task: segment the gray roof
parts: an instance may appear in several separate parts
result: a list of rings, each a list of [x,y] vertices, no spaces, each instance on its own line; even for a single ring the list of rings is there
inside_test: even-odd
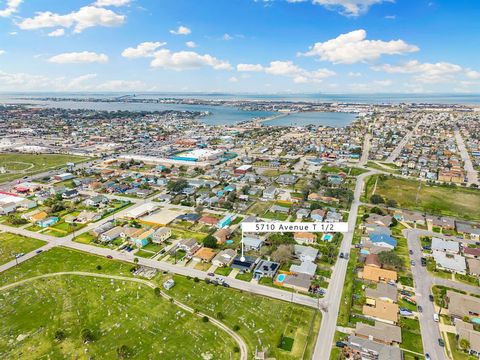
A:
[[[374,326],[366,324],[359,322],[356,324],[355,335],[360,336],[367,337],[371,336],[374,340],[389,343],[395,342],[400,344],[402,341],[401,332],[401,328],[397,326],[388,324],[382,322],[376,321]]]
[[[368,298],[379,299],[385,299],[383,298],[389,299],[396,302],[397,300],[397,290],[396,286],[393,286],[386,283],[378,283],[376,288],[366,288],[365,290],[365,294]]]
[[[431,246],[432,250],[435,250],[453,252],[458,253],[459,251],[459,243],[455,241],[444,240],[433,236],[432,240],[432,244]]]
[[[318,250],[315,248],[308,246],[298,245],[294,245],[294,252],[297,257],[301,259],[305,259],[309,258],[313,260],[317,258],[318,254]]]
[[[460,255],[454,254],[449,256],[445,253],[441,251],[435,250],[433,252],[433,256],[438,266],[445,269],[458,272],[466,272],[466,262],[464,257]]]
[[[307,261],[308,262],[303,262],[299,265],[291,265],[290,270],[292,272],[302,274],[306,274],[312,276],[314,276],[316,271],[317,266],[315,263]]]
[[[377,355],[376,360],[402,360],[402,354],[400,348],[381,344],[370,340],[365,339],[355,336],[349,336],[349,346],[354,349],[364,352],[368,352]]]

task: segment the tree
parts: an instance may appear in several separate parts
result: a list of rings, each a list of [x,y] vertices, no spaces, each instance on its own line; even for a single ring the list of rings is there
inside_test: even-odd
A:
[[[397,219],[394,217],[392,217],[391,223],[390,227],[395,227],[398,223]]]
[[[293,250],[291,245],[280,245],[272,254],[272,259],[276,262],[282,263],[287,261],[291,259],[292,258]]]
[[[401,269],[403,266],[403,260],[393,251],[386,251],[378,254],[378,257],[381,264],[396,268],[397,269]]]
[[[179,193],[188,186],[188,181],[184,179],[180,179],[176,181],[170,181],[167,185],[167,189],[172,192],[177,193]]]
[[[217,246],[217,239],[211,235],[209,235],[203,240],[203,244],[205,247],[212,248],[216,248]]]
[[[396,206],[398,205],[396,200],[392,199],[388,199],[386,201],[386,205],[389,207],[394,208],[398,207]]]
[[[154,294],[158,297],[162,296],[161,295],[161,291],[159,287],[155,287],[154,292]]]
[[[370,213],[381,215],[384,215],[384,212],[378,207],[373,207],[370,211]]]
[[[90,342],[94,340],[94,336],[93,332],[89,329],[85,328],[86,329],[82,329],[81,333],[81,337],[83,342],[86,343]]]
[[[203,322],[209,322],[209,318],[207,316],[203,316],[202,319]]]
[[[385,201],[383,197],[377,194],[375,194],[370,197],[370,202],[374,204],[383,204]]]
[[[131,353],[131,349],[128,346],[124,345],[122,345],[116,349],[118,359],[126,359],[130,357],[132,352]]]
[[[465,351],[469,349],[470,347],[470,342],[466,339],[462,339],[459,341],[459,345],[461,349]]]

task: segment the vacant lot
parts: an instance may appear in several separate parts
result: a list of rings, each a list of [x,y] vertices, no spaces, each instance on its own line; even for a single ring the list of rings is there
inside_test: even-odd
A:
[[[456,187],[430,186],[423,182],[384,176],[380,175],[376,175],[369,178],[366,189],[367,201],[373,193],[380,195],[387,199],[395,200],[400,208],[416,210],[431,214],[456,217],[471,220],[480,220],[480,190]]]
[[[8,172],[4,174],[0,174],[0,183],[13,180],[17,178],[42,172],[59,167],[65,166],[69,161],[74,163],[83,161],[89,158],[84,157],[60,154],[24,154],[12,153],[10,154],[0,154],[0,166],[6,169]]]
[[[0,357],[13,359],[66,358],[88,359],[92,358],[117,359],[117,348],[124,345],[128,347],[132,359],[158,358],[165,359],[199,359],[209,356],[213,359],[228,359],[231,352],[234,359],[238,359],[240,355],[234,353],[235,341],[213,325],[182,309],[167,300],[155,295],[152,289],[144,285],[127,281],[85,277],[74,275],[63,275],[46,279],[42,279],[0,292],[0,316],[2,320],[0,327]],[[93,332],[93,340],[84,344],[81,333],[85,328]],[[55,340],[57,331],[62,331],[65,338],[61,340]]]
[[[40,240],[26,237],[19,235],[8,233],[0,233],[0,264],[6,263],[14,259],[16,254],[23,253],[27,253],[32,251],[46,244],[45,242]]]

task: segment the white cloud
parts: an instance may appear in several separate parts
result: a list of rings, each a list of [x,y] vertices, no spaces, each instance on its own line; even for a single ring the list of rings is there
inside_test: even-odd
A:
[[[194,42],[192,41],[188,41],[184,44],[189,48],[196,48],[197,46],[198,45]]]
[[[229,78],[229,82],[236,83],[239,81],[237,77],[233,76]]]
[[[237,67],[237,71],[244,72],[260,72],[264,70],[263,66],[259,64],[238,64]]]
[[[367,12],[371,6],[377,4],[381,4],[385,2],[392,2],[395,0],[312,0],[310,1],[314,4],[323,6],[331,10],[340,10],[340,13],[347,16],[359,16]],[[291,3],[295,3],[304,2],[309,0],[286,0]]]
[[[390,80],[378,80],[374,81],[374,84],[384,87],[387,87],[392,85],[394,83]]]
[[[34,17],[25,19],[18,23],[19,27],[24,30],[31,30],[56,27],[68,28],[73,27],[75,33],[79,33],[88,28],[96,26],[112,27],[122,25],[125,20],[125,15],[120,15],[108,9],[100,8],[93,6],[86,6],[79,9],[78,11],[63,15],[47,11],[45,12],[37,12]]]
[[[6,53],[5,50],[0,49],[0,55],[2,55]]]
[[[1,10],[0,11],[0,17],[8,17],[17,12],[20,5],[22,4],[23,0],[7,0],[5,9]]]
[[[124,50],[121,55],[126,58],[130,58],[131,59],[135,58],[154,57],[154,52],[160,47],[161,47],[167,44],[164,42],[143,42],[134,48],[130,47]]]
[[[119,7],[127,5],[132,1],[130,0],[97,0],[93,5],[100,7],[106,7],[110,6]]]
[[[225,33],[222,37],[223,40],[228,41],[232,40],[233,38],[233,36],[232,36],[227,33]]]
[[[459,65],[446,62],[428,63],[422,63],[416,60],[412,60],[399,65],[394,65],[388,64],[373,66],[372,69],[376,71],[383,71],[387,73],[412,74],[415,74],[416,81],[426,83],[435,83],[446,82],[454,80],[454,76],[464,73],[465,70]]]
[[[7,33],[12,36],[14,36],[18,35],[18,32],[14,31]]]
[[[146,89],[146,85],[144,82],[136,80],[128,81],[130,80],[111,80],[100,84],[95,87],[97,90],[110,91],[138,91]]]
[[[61,64],[68,64],[89,63],[108,63],[108,56],[104,54],[100,54],[93,52],[84,51],[82,52],[77,52],[65,53],[54,56],[48,59],[49,62]]]
[[[351,64],[359,62],[378,59],[382,55],[397,55],[419,51],[419,47],[408,44],[402,40],[393,40],[389,41],[375,40],[366,40],[366,31],[362,29],[339,35],[337,38],[322,42],[318,42],[311,46],[309,51],[301,55],[318,57],[322,60],[329,61],[333,63],[338,63]]]
[[[228,62],[220,60],[208,54],[202,55],[192,51],[186,51],[172,52],[167,49],[162,49],[154,53],[154,58],[151,63],[151,67],[158,67],[176,70],[180,71],[183,70],[196,69],[205,66],[209,66],[217,70],[230,70],[232,66]]]
[[[468,78],[471,79],[480,79],[480,72],[469,69],[466,69],[465,73]]]
[[[59,37],[65,35],[65,30],[62,28],[58,29],[57,29],[49,33],[48,34],[49,37]]]
[[[360,77],[363,75],[359,72],[350,72],[349,71],[348,76],[353,77]]]
[[[72,79],[65,85],[65,89],[68,90],[77,90],[75,91],[83,90],[83,91],[92,89],[92,85],[90,84],[84,84],[88,81],[96,78],[98,74],[85,74]]]
[[[187,35],[191,34],[191,29],[185,26],[180,26],[175,30],[170,30],[170,33],[176,35]]]
[[[295,83],[321,82],[325,78],[330,77],[335,75],[335,72],[327,69],[320,69],[312,71],[306,70],[296,65],[291,61],[272,61],[268,67],[265,67],[259,64],[237,64],[237,71],[242,72],[264,72],[271,75],[288,77],[292,78]]]

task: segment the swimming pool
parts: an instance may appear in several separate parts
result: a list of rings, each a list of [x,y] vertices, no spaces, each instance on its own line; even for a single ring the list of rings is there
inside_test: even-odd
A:
[[[322,240],[326,241],[330,241],[332,239],[332,235],[330,234],[324,234],[322,238]]]
[[[277,282],[281,282],[280,283],[284,281],[286,277],[286,275],[284,274],[279,274],[277,278]]]

